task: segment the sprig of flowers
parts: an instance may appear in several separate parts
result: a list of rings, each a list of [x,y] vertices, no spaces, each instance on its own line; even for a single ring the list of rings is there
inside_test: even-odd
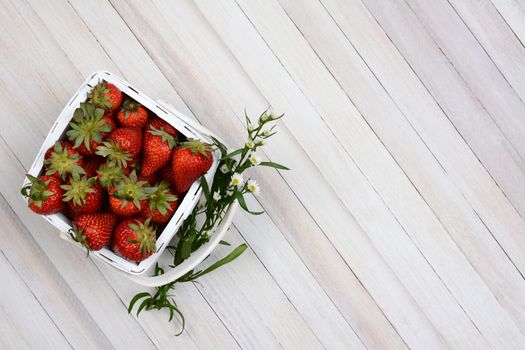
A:
[[[255,212],[248,209],[244,196],[247,194],[260,195],[261,189],[257,181],[249,177],[244,178],[243,173],[248,169],[255,166],[262,166],[271,167],[282,170],[289,170],[286,166],[273,162],[265,161],[256,153],[257,149],[265,144],[265,140],[274,135],[275,124],[269,128],[268,124],[283,117],[283,115],[277,116],[265,110],[254,125],[245,112],[247,135],[247,140],[242,148],[229,152],[226,147],[218,139],[213,139],[214,145],[221,153],[221,158],[210,189],[204,177],[200,179],[205,201],[196,207],[182,225],[177,234],[179,238],[177,245],[166,247],[173,256],[173,262],[169,267],[173,268],[182,262],[209,240],[210,234],[221,221],[227,209],[234,201],[238,201],[241,208],[250,214],[259,215],[264,212]],[[197,271],[192,270],[175,281],[156,288],[155,293],[145,292],[137,294],[130,302],[128,310],[131,313],[136,303],[141,300],[136,312],[137,317],[142,310],[156,310],[167,309],[170,313],[169,321],[173,320],[175,313],[180,319],[183,327],[177,335],[181,334],[184,330],[185,320],[175,301],[174,296],[170,293],[178,282],[191,282],[204,275],[234,260],[242,254],[247,248],[247,244],[241,244],[233,250],[225,257],[203,270]],[[155,268],[155,276],[164,274],[164,269],[157,264]],[[197,217],[204,217],[202,224],[197,225]],[[219,244],[231,245],[222,240]]]

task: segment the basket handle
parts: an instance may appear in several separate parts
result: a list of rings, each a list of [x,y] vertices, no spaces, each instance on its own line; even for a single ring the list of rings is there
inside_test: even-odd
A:
[[[223,219],[211,236],[211,240],[190,255],[190,257],[180,264],[161,275],[153,276],[133,275],[120,272],[125,277],[137,283],[147,287],[158,287],[174,281],[181,277],[199,265],[215,248],[223,237],[230,226],[234,215],[238,208],[238,204],[235,200],[228,208]]]

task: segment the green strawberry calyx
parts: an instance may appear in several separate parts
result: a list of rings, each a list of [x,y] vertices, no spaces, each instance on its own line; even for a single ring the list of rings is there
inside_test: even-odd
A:
[[[97,108],[94,104],[88,103],[80,103],[80,107],[75,110],[72,121],[68,124],[71,128],[66,134],[69,140],[74,142],[73,148],[78,148],[83,143],[88,150],[90,150],[91,139],[92,140],[98,143],[102,143],[102,133],[106,133],[110,132],[112,128],[103,117],[105,112],[102,108]]]
[[[162,128],[163,129],[158,129],[151,125],[149,130],[148,131],[150,134],[161,137],[161,139],[162,143],[166,143],[169,147],[171,150],[176,144],[176,138],[169,134]]]
[[[137,176],[135,171],[132,171],[129,177],[124,176],[115,186],[115,190],[112,195],[114,197],[122,200],[121,208],[124,208],[130,201],[134,204],[136,208],[141,209],[141,201],[149,198],[149,195],[157,189],[154,187],[149,187],[147,181],[138,181]]]
[[[86,202],[86,198],[88,193],[95,193],[95,189],[93,187],[97,180],[96,177],[87,178],[86,176],[81,177],[77,175],[74,175],[68,184],[61,185],[60,187],[66,191],[62,197],[63,201],[67,202],[72,201],[73,204],[77,206],[83,206]]]
[[[170,192],[169,185],[166,181],[161,181],[155,188],[155,190],[150,194],[149,199],[149,207],[151,211],[158,210],[162,215],[166,215],[166,214],[171,207],[169,202],[174,202],[178,200],[177,196],[176,196]]]
[[[188,139],[187,141],[182,143],[181,146],[184,148],[188,148],[191,150],[192,154],[198,153],[207,158],[209,154],[207,153],[212,151],[212,145],[203,142],[198,140],[192,139]]]
[[[101,165],[97,172],[99,180],[102,186],[108,189],[122,179],[125,175],[122,168],[108,164]]]
[[[47,199],[51,196],[55,194],[55,192],[48,190],[47,187],[51,180],[44,181],[33,176],[29,174],[25,174],[31,183],[31,185],[26,186],[21,189],[22,196],[29,198],[37,207],[41,208],[43,201]]]
[[[80,228],[77,227],[75,223],[73,223],[73,227],[68,232],[70,236],[74,241],[78,242],[81,246],[85,248],[88,256],[91,250],[87,241],[87,237],[84,233],[84,229]]]
[[[133,223],[129,223],[128,225],[135,233],[137,239],[128,239],[128,243],[138,243],[139,245],[138,250],[141,251],[143,257],[148,256],[151,254],[156,252],[156,228],[152,225],[150,225],[150,220],[149,218],[143,223],[137,220]]]
[[[109,108],[113,107],[113,103],[109,99],[108,95],[109,93],[109,89],[105,81],[100,81],[92,90],[88,96],[90,102],[98,107],[105,109],[109,109]]]
[[[62,180],[66,179],[67,174],[85,174],[85,170],[77,164],[81,159],[80,154],[76,153],[70,155],[66,146],[64,148],[61,142],[56,142],[51,153],[51,157],[44,161],[44,164],[47,165],[46,175],[52,175],[56,173],[60,176]]]
[[[125,151],[121,148],[120,144],[112,140],[108,141],[103,141],[102,145],[98,146],[95,153],[108,159],[108,164],[110,165],[117,166],[121,168],[127,168],[127,162],[132,160],[132,156],[131,153]]]
[[[125,117],[126,121],[128,119],[130,114],[138,112],[138,107],[141,106],[138,102],[134,101],[135,100],[127,99],[122,105],[121,109],[124,111],[125,111]]]

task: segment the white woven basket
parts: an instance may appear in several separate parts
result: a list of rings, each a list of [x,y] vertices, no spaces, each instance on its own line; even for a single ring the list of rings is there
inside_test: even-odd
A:
[[[120,257],[107,248],[96,251],[90,254],[119,270],[127,277],[136,282],[146,286],[159,286],[175,280],[194,268],[207,257],[217,245],[229,227],[234,214],[237,209],[237,203],[230,205],[222,221],[217,227],[209,242],[203,245],[181,264],[160,276],[150,276],[152,268],[171,241],[184,220],[198,203],[202,193],[198,180],[190,188],[171,219],[157,240],[157,252],[138,264],[126,260]],[[126,81],[107,71],[96,71],[82,85],[60,114],[46,138],[28,173],[36,177],[42,174],[45,151],[58,140],[64,138],[66,129],[72,117],[74,111],[80,103],[85,101],[88,93],[99,81],[104,80],[117,86],[122,92],[131,97],[147,108],[150,112],[167,121],[186,137],[211,142],[210,136],[220,139],[194,120],[186,116],[169,105],[160,101],[156,102],[141,92]],[[84,249],[66,233],[71,229],[71,222],[62,213],[43,217],[61,232],[60,236],[80,248]],[[212,166],[205,177],[210,185],[216,170],[220,153],[216,150],[213,154],[213,161]],[[23,186],[28,184],[29,180],[25,179]]]

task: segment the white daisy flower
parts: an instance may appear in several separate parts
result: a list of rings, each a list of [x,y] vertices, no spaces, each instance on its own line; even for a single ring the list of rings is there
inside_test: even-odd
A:
[[[235,187],[239,188],[244,184],[244,180],[241,174],[237,173],[232,174],[231,185],[235,186]]]
[[[226,192],[226,196],[231,197],[233,195],[233,191],[231,190],[227,190]]]
[[[252,140],[248,140],[250,141],[246,142],[245,146],[249,149],[253,149],[255,146],[254,142]]]
[[[249,160],[252,165],[256,166],[260,164],[262,160],[261,157],[256,154],[252,152],[250,155]]]
[[[221,196],[219,192],[217,191],[213,193],[213,198],[215,201],[219,201],[221,198]]]
[[[260,187],[256,181],[251,179],[247,181],[247,189],[251,192],[256,196],[258,196],[260,193],[261,192]]]
[[[220,167],[220,171],[224,174],[226,174],[229,170],[226,164],[224,164]]]

